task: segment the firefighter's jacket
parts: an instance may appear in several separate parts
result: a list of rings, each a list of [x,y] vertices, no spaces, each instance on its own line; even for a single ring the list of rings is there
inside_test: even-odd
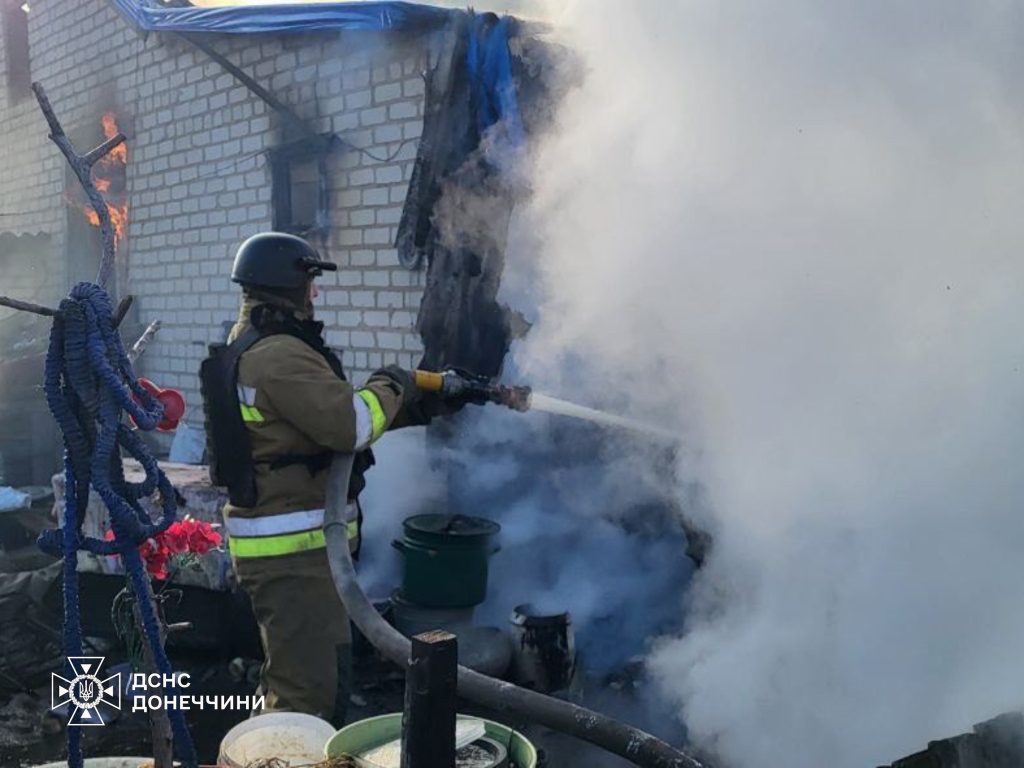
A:
[[[373,377],[359,390],[336,374],[322,354],[298,337],[281,333],[260,339],[240,357],[238,368],[238,393],[242,416],[248,431],[255,470],[257,501],[254,507],[225,506],[224,515],[232,557],[237,564],[277,566],[323,568],[324,535],[322,530],[328,471],[326,461],[317,467],[294,461],[295,457],[329,457],[329,452],[352,452],[357,445],[359,403],[365,403],[372,423],[372,441],[393,423],[401,405],[400,387],[387,377]],[[246,299],[228,341],[233,341],[249,327],[251,312],[258,302]],[[348,504],[349,543],[358,548],[358,512],[355,503]],[[282,457],[291,457],[292,462],[280,467]],[[295,316],[308,320],[298,309]]]

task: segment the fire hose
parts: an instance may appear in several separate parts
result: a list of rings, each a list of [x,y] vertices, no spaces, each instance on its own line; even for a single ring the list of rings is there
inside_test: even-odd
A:
[[[137,380],[112,320],[114,311],[108,293],[93,283],[78,283],[61,305],[51,331],[44,373],[44,392],[49,407],[61,430],[65,449],[65,505],[63,527],[44,531],[37,542],[42,550],[64,559],[64,601],[63,650],[69,661],[82,655],[83,634],[80,611],[77,567],[79,550],[122,557],[140,615],[144,637],[152,653],[156,672],[168,677],[174,673],[161,643],[158,617],[148,598],[149,586],[138,546],[167,528],[175,518],[178,496],[141,437],[121,421],[125,411],[142,431],[176,424],[185,406],[179,393],[161,390],[146,380]],[[113,541],[87,536],[82,529],[91,485],[110,512]],[[173,709],[168,713],[178,754],[186,766],[195,766],[198,761],[182,710]],[[79,768],[83,765],[82,727],[67,728],[68,766]],[[142,483],[130,483],[125,479],[121,457],[122,450],[141,464],[146,474]],[[162,515],[154,523],[139,501],[160,492]],[[72,726],[93,725],[82,720]]]
[[[591,710],[484,675],[460,665],[458,669],[458,693],[467,700],[511,716],[520,717],[591,743],[626,759],[643,768],[707,768],[704,763],[648,733]],[[411,650],[411,642],[385,621],[370,602],[359,585],[349,550],[345,510],[354,454],[337,454],[332,463],[328,480],[324,528],[328,556],[334,584],[350,618],[374,648],[386,658],[404,668],[408,667]]]

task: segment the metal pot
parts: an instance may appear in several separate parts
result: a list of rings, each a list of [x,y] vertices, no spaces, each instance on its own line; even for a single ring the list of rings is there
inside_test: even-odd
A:
[[[513,673],[515,682],[522,686],[544,693],[552,693],[568,689],[572,682],[576,667],[576,649],[570,613],[542,613],[527,603],[516,607],[511,615],[513,647]]]
[[[481,518],[458,515],[425,514],[410,517],[403,522],[404,538],[391,543],[403,557],[402,595],[405,600],[421,606],[435,608],[465,608],[481,604],[487,595],[488,559],[500,548],[492,541],[501,528],[497,523]]]
[[[462,629],[472,626],[475,606],[463,608],[432,608],[408,601],[398,588],[392,594],[390,602],[392,624],[404,635],[410,638],[421,633],[434,630],[444,630],[458,634]]]

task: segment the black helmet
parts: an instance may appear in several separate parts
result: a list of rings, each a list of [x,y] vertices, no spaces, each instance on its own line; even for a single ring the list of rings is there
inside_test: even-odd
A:
[[[278,232],[266,232],[254,235],[242,243],[236,254],[231,276],[232,281],[245,285],[273,289],[294,289],[303,288],[307,281],[325,271],[336,271],[337,265],[320,259],[318,252],[305,240],[294,235]]]

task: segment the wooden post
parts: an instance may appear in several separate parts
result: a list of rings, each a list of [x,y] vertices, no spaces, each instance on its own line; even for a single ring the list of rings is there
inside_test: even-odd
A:
[[[173,733],[167,709],[148,709],[152,739],[153,759],[153,768],[173,768]],[[148,675],[159,672],[152,650],[147,639],[140,609],[137,603],[132,607],[136,623],[142,635],[143,661],[143,671]],[[161,647],[165,642],[166,632],[147,573],[144,577],[146,595],[136,595],[136,600],[148,600],[157,618]],[[167,693],[162,689],[161,694]]]
[[[410,662],[407,670],[403,719],[401,768],[455,768],[455,729],[456,723],[458,654],[456,637],[448,632],[437,630],[413,636]]]

